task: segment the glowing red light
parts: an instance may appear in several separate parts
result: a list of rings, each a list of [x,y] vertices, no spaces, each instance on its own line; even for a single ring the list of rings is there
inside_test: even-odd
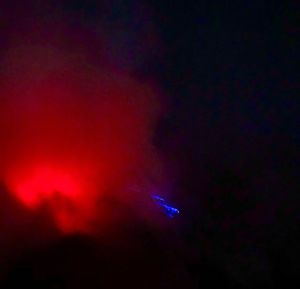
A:
[[[36,65],[22,66],[18,61],[14,64],[19,69],[12,69],[11,75],[2,81],[5,85],[6,101],[0,108],[0,127],[2,133],[0,139],[0,177],[14,197],[32,211],[45,208],[54,218],[59,228],[65,232],[90,231],[90,226],[97,226],[109,213],[101,202],[104,194],[114,194],[113,198],[128,199],[135,201],[134,196],[125,196],[120,190],[130,183],[143,182],[143,175],[153,171],[158,159],[152,144],[152,130],[160,113],[160,109],[152,89],[145,84],[138,83],[127,76],[107,71],[89,69],[86,65],[77,64],[70,67],[68,57],[66,61],[58,62],[56,68],[49,67],[39,71],[35,70]],[[45,67],[42,60],[39,67]]]
[[[66,169],[50,166],[37,166],[32,169],[26,168],[25,173],[15,173],[13,179],[11,179],[9,185],[17,198],[20,201],[29,209],[34,210],[44,205],[48,206],[52,212],[57,223],[60,229],[66,232],[81,231],[86,229],[88,220],[93,212],[91,197],[86,191],[88,187],[83,185],[83,181],[74,173],[73,174]]]
[[[29,207],[33,208],[39,205],[43,202],[48,200],[54,197],[58,194],[64,196],[68,198],[77,198],[79,191],[79,187],[72,176],[62,170],[45,167],[41,167],[35,169],[27,178],[19,183],[16,188],[16,193],[22,202]]]

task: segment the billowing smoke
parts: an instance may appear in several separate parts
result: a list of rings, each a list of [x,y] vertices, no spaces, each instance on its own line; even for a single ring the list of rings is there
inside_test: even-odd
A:
[[[110,33],[101,28],[99,22],[97,33],[85,27],[77,27],[58,13],[56,18],[43,20],[33,13],[28,19],[22,16],[9,31],[10,38],[1,59],[0,156],[1,182],[9,193],[29,211],[39,210],[44,207],[53,218],[59,229],[65,232],[84,231],[94,230],[114,214],[110,212],[113,204],[126,203],[131,209],[142,212],[140,206],[148,207],[149,189],[162,179],[161,168],[152,140],[156,123],[161,113],[160,102],[156,89],[144,81],[139,81],[130,76],[133,67],[113,65],[111,60],[105,59],[112,41],[106,42]],[[118,38],[114,38],[114,47],[118,42]]]

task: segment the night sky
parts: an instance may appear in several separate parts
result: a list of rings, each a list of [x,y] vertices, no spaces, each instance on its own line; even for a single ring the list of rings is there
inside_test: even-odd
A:
[[[1,1],[0,9],[0,288],[164,288],[299,288],[300,250],[300,198],[299,173],[300,169],[299,98],[299,40],[300,6],[298,1],[235,1],[77,0],[42,0],[16,1]]]

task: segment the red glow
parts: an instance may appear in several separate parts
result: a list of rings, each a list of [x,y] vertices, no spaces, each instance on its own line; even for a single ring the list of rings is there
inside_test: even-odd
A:
[[[92,219],[95,212],[95,208],[93,204],[94,197],[91,190],[91,187],[84,183],[82,176],[81,178],[69,169],[52,166],[40,165],[32,168],[28,167],[24,167],[22,172],[15,170],[11,175],[11,179],[9,179],[8,184],[15,196],[30,210],[35,210],[43,206],[52,212],[55,220],[59,228],[64,232],[83,231],[88,230],[88,222]]]
[[[30,210],[35,210],[45,207],[51,213],[59,228],[65,232],[83,231],[90,230],[93,222],[105,217],[100,204],[104,195],[109,193],[120,199],[130,198],[134,201],[134,196],[122,194],[128,184],[143,182],[143,175],[152,174],[156,161],[155,154],[151,143],[152,131],[158,113],[156,100],[148,86],[138,83],[127,77],[112,73],[82,69],[68,70],[63,62],[53,71],[49,71],[43,67],[41,71],[25,66],[7,78],[5,92],[8,97],[1,109],[2,126],[3,137],[0,141],[2,163],[0,167],[5,183],[14,196]]]
[[[71,176],[64,172],[56,169],[51,169],[46,167],[42,167],[36,169],[29,178],[25,180],[20,182],[16,187],[16,193],[21,200],[25,204],[29,207],[33,208],[37,206],[42,202],[52,198],[57,194],[61,195],[68,198],[76,198],[79,193],[79,186]]]
[[[23,14],[25,18],[15,19],[11,28],[11,35],[1,59],[0,90],[0,178],[13,197],[31,212],[45,210],[54,220],[61,230],[69,232],[91,230],[100,223],[109,219],[109,209],[101,202],[109,195],[121,202],[128,202],[133,206],[139,207],[137,197],[128,192],[130,186],[141,186],[160,177],[161,169],[152,143],[153,131],[160,112],[160,103],[152,86],[131,76],[132,67],[123,67],[121,72],[116,70],[112,60],[107,63],[107,56],[112,43],[105,43],[106,32],[98,29],[88,32],[84,29],[74,29],[74,25],[60,18],[61,12],[51,21],[36,18],[35,8]],[[44,16],[49,15],[48,6]]]

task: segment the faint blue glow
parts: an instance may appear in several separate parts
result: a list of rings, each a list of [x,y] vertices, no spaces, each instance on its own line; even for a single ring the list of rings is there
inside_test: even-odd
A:
[[[153,195],[152,197],[157,204],[164,209],[164,211],[168,217],[172,218],[176,216],[177,215],[179,215],[180,211],[176,208],[167,203],[165,199],[157,195]]]

